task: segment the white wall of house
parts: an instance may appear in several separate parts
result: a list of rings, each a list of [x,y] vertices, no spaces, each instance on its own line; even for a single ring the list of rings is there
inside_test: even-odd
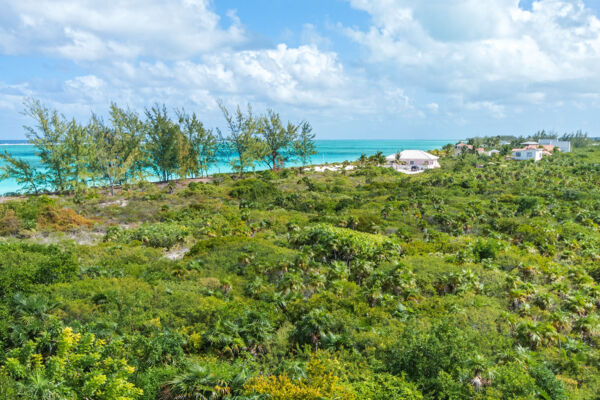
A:
[[[519,149],[512,152],[513,159],[518,160],[531,160],[538,161],[542,159],[543,155],[543,151],[540,149]]]
[[[395,170],[405,169],[403,170],[418,169],[420,170],[425,169],[429,169],[440,168],[440,163],[436,160],[409,159],[401,159],[400,164],[393,162],[393,166]]]

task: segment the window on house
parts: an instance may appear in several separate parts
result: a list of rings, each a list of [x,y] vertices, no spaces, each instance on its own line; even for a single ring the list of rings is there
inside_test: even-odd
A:
[[[410,163],[410,165],[414,165],[414,161],[411,160]]]
[[[532,152],[528,152],[527,155],[527,157],[532,157],[533,155],[533,153]]]
[[[516,152],[515,155],[516,153],[516,157],[521,157],[521,152]]]

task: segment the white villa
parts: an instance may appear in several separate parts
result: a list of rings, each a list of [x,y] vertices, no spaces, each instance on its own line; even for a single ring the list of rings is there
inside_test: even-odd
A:
[[[541,143],[530,141],[522,143],[523,148],[517,148],[512,150],[512,158],[515,160],[532,160],[536,161],[541,160],[543,156],[551,156],[553,151],[558,150],[562,151],[561,147],[558,146],[554,143],[560,143],[567,152],[570,151],[570,142],[562,142],[554,140],[544,140],[539,142]]]
[[[525,148],[521,149],[512,149],[512,155],[513,159],[518,160],[531,160],[538,161],[542,159],[544,150],[540,148]]]
[[[438,159],[440,158],[429,153],[419,150],[404,150],[402,152],[388,156],[386,160],[389,166],[400,172],[413,172],[411,173],[422,172],[428,169],[441,168]]]

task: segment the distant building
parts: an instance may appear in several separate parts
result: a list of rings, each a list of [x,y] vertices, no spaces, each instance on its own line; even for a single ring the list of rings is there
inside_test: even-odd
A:
[[[481,155],[485,153],[485,149],[481,147],[479,148],[477,148],[476,151],[479,155]]]
[[[543,156],[544,150],[540,148],[530,148],[524,147],[526,148],[518,148],[512,150],[512,158],[516,160],[532,160],[537,161],[541,160]]]
[[[385,158],[388,164],[388,165],[398,171],[407,172],[421,172],[429,169],[440,168],[440,165],[438,161],[439,157],[433,155],[427,152],[419,150],[406,150],[397,154],[393,154]]]
[[[454,154],[457,155],[467,150],[473,150],[473,145],[468,144],[464,143],[460,142],[462,143],[458,143],[455,147]]]
[[[570,141],[561,141],[557,139],[540,139],[539,144],[542,145],[551,145],[560,149],[560,151],[565,153],[567,152],[571,152],[571,145]]]
[[[493,149],[489,151],[485,153],[485,154],[489,156],[493,156],[497,154],[500,154],[500,151],[496,149]]]

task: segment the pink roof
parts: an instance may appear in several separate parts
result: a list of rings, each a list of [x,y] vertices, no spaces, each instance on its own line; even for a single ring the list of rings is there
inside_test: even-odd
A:
[[[457,147],[467,147],[469,149],[473,149],[473,146],[469,144],[464,143],[460,143],[455,146]]]
[[[554,145],[545,145],[529,144],[524,147],[525,150],[538,149],[542,149],[549,152],[553,151],[555,147]]]

